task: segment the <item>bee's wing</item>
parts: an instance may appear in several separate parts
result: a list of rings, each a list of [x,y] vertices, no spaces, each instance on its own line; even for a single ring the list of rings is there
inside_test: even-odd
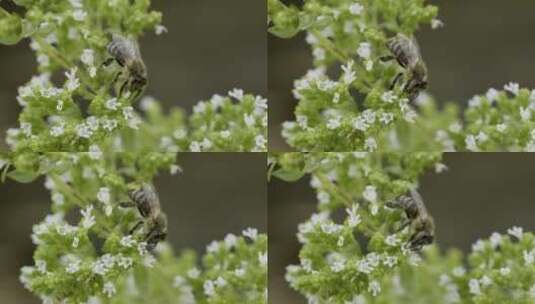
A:
[[[414,37],[410,39],[411,44],[410,42],[408,45],[408,49],[407,54],[409,64],[411,67],[415,66],[418,61],[419,61],[421,56],[420,49],[419,45],[416,39]]]
[[[411,196],[414,199],[418,206],[420,206],[424,207],[425,205],[421,196],[417,190],[416,189],[412,189],[410,190]]]

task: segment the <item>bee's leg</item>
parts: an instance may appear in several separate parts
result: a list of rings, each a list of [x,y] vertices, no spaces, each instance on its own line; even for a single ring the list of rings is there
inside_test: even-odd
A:
[[[379,57],[379,60],[382,62],[387,62],[391,61],[395,59],[395,57],[390,55],[385,56]]]
[[[111,57],[107,59],[102,63],[102,67],[106,67],[110,65],[115,59]]]
[[[136,230],[140,228],[140,227],[143,223],[143,221],[141,220],[129,231],[129,235],[132,235]]]
[[[136,204],[133,202],[121,202],[120,204],[119,202],[119,207],[124,208],[131,208],[136,207]]]
[[[395,232],[397,233],[402,231],[408,226],[412,223],[411,222],[410,220],[406,220]]]
[[[112,82],[112,84],[116,83],[121,75],[122,75],[123,71],[119,71],[114,78]]]
[[[431,235],[426,231],[420,231],[415,234],[409,239],[408,244],[409,249],[419,251],[422,247],[426,245],[430,245],[434,241],[434,237]]]
[[[119,96],[123,96],[123,94],[126,88],[130,81],[128,80],[126,80],[121,86],[121,87],[119,91]]]
[[[393,90],[403,75],[403,73],[398,73],[394,79],[391,85],[390,84],[389,90]]]

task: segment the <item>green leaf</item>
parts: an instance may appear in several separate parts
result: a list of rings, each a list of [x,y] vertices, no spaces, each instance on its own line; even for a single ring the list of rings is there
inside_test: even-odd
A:
[[[284,169],[280,168],[282,169],[275,170],[272,175],[284,181],[289,182],[294,182],[298,180],[304,176],[305,172],[301,170],[288,169]]]
[[[34,171],[28,171],[20,170],[16,169],[8,173],[7,176],[12,179],[18,182],[23,183],[29,183],[35,180],[39,175],[39,173]]]
[[[3,44],[10,45],[18,43],[23,37],[23,22],[21,18],[15,14],[11,14],[6,11],[2,8],[0,8],[0,43]]]

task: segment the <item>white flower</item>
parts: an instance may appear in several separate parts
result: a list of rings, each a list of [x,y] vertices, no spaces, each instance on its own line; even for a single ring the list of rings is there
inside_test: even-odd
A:
[[[103,293],[107,295],[107,297],[111,298],[116,292],[116,289],[114,284],[110,282],[106,282],[108,283],[105,283],[103,289]]]
[[[80,85],[79,79],[76,77],[77,69],[75,66],[74,68],[73,68],[67,72],[65,74],[67,78],[66,86],[67,90],[71,92],[76,90]]]
[[[375,139],[371,137],[365,140],[365,149],[371,152],[375,151],[377,148],[377,143]]]
[[[103,128],[108,131],[112,131],[116,128],[118,124],[116,120],[114,119],[104,119],[102,125]]]
[[[36,267],[38,271],[44,274],[46,274],[47,270],[47,265],[46,261],[40,260],[36,260],[35,263]]]
[[[119,105],[118,101],[117,103],[117,98],[112,98],[108,100],[107,100],[105,104],[105,107],[110,110],[117,110]]]
[[[214,294],[215,296],[215,286],[212,280],[206,280],[203,285],[204,294],[209,297],[212,297]]]
[[[378,295],[379,294],[381,290],[381,288],[380,283],[374,280],[369,283],[368,290],[374,297]]]
[[[437,163],[435,166],[435,172],[438,173],[442,173],[448,170],[448,168],[445,164],[441,163]]]
[[[496,233],[492,233],[490,240],[491,244],[494,249],[498,247],[501,244],[502,240],[502,236],[498,233],[494,232]]]
[[[88,66],[93,66],[94,64],[94,50],[90,49],[84,49],[82,53],[81,58],[82,63],[83,63]]]
[[[498,132],[499,131],[501,133],[505,132],[507,128],[507,125],[503,123],[499,124],[496,127]]]
[[[327,234],[334,234],[339,232],[342,228],[342,227],[334,223],[322,223],[321,226],[322,231]]]
[[[196,113],[203,113],[205,112],[207,108],[207,104],[204,102],[198,102],[193,108],[193,112]]]
[[[526,266],[532,265],[535,261],[535,251],[527,252],[525,249],[523,252],[524,261]]]
[[[120,244],[125,247],[130,248],[131,248],[136,245],[137,242],[136,241],[132,236],[133,235],[127,235],[129,236],[125,236],[120,240]]]
[[[436,29],[441,28],[445,25],[444,24],[440,19],[434,18],[431,21],[431,28],[435,30]]]
[[[466,148],[471,151],[475,151],[474,152],[479,150],[477,146],[477,144],[475,136],[472,135],[468,135],[465,140]]]
[[[80,9],[76,9],[73,13],[73,16],[74,20],[81,22],[84,21],[87,16],[87,13],[84,11]]]
[[[322,191],[319,191],[316,196],[317,196],[318,202],[319,200],[320,205],[326,204],[330,202],[330,195],[326,192]]]
[[[82,225],[85,229],[89,229],[90,228],[96,223],[95,218],[92,214],[93,206],[91,205],[90,204],[87,208],[81,211],[83,217],[82,220]]]
[[[257,135],[255,138],[255,140],[256,148],[260,150],[264,150],[266,149],[266,145],[267,141],[265,137],[262,135]]]
[[[476,295],[481,295],[481,291],[479,281],[475,279],[471,279],[469,282],[469,290],[471,294]]]
[[[488,276],[484,275],[480,280],[482,286],[486,287],[492,284],[492,281]]]
[[[452,270],[452,274],[456,277],[461,277],[465,275],[466,274],[466,270],[462,267],[457,267]]]
[[[511,272],[510,268],[508,267],[504,267],[500,269],[500,274],[504,276],[506,276],[510,274]]]
[[[254,115],[244,114],[244,121],[246,125],[250,127],[254,126],[255,122],[255,118]]]
[[[359,15],[361,14],[363,10],[363,6],[362,5],[358,3],[355,3],[351,5],[350,4],[349,9],[350,13],[354,15]]]
[[[341,118],[340,116],[336,116],[328,120],[327,124],[327,128],[333,130],[339,128],[341,125]]]
[[[382,113],[382,114],[379,120],[384,124],[387,125],[391,122],[393,121],[394,117],[395,116],[391,113]]]
[[[400,242],[399,237],[398,239],[396,235],[390,235],[385,239],[385,243],[388,245],[393,247],[398,245]]]
[[[146,254],[143,260],[143,265],[148,268],[152,268],[156,262],[156,258],[152,255],[150,254]]]
[[[258,253],[258,260],[260,264],[262,267],[266,267],[268,262],[268,253],[266,252],[262,253]]]
[[[72,244],[73,249],[74,248],[77,248],[79,244],[79,239],[78,237],[74,237]]]
[[[231,136],[231,132],[228,130],[223,130],[225,131],[221,131],[220,134],[221,137],[226,139],[230,137]]]
[[[224,241],[227,248],[230,249],[236,246],[237,244],[238,239],[234,234],[230,233],[226,235]]]
[[[249,238],[254,241],[255,240],[257,239],[258,234],[258,230],[253,228],[249,228],[251,227],[248,228],[241,232],[244,236]]]
[[[200,143],[196,141],[192,141],[189,147],[190,151],[193,152],[201,152],[201,145]]]
[[[482,100],[480,96],[475,96],[471,98],[468,103],[469,103],[469,107],[473,108],[480,107],[482,102]]]
[[[195,279],[199,277],[200,276],[200,272],[197,268],[194,268],[190,269],[187,273],[188,277],[193,278],[191,279]]]
[[[66,268],[66,272],[71,274],[74,273],[78,272],[80,269],[81,260],[80,260],[76,258],[70,262],[67,266]]]
[[[397,97],[393,91],[388,91],[384,93],[383,93],[381,97],[381,101],[382,100],[387,103],[393,103],[396,99]]]
[[[343,71],[343,81],[346,85],[350,85],[357,78],[356,75],[355,71],[353,69],[354,62],[351,60],[344,65],[343,64],[341,68]]]
[[[480,131],[478,135],[477,134],[476,139],[477,141],[482,143],[487,141],[488,139],[488,135],[482,131]]]
[[[366,59],[370,59],[371,53],[371,44],[366,42],[360,44],[358,49],[357,50],[357,54],[362,58],[368,60]]]
[[[514,226],[507,231],[510,235],[515,237],[519,240],[521,240],[523,236],[523,228],[521,227]]]
[[[228,92],[228,94],[229,96],[234,98],[240,101],[243,101],[244,95],[244,91],[241,89],[234,88],[234,89]]]
[[[498,95],[499,97],[499,92],[495,89],[494,88],[490,88],[487,92],[486,94],[486,98],[492,103],[492,102],[497,101]]]
[[[160,35],[164,33],[167,33],[168,31],[166,27],[162,25],[157,25],[155,28],[155,33],[156,35]]]
[[[83,5],[82,0],[69,0],[70,3],[73,8],[83,8]]]
[[[398,258],[394,256],[387,256],[385,260],[384,259],[383,264],[391,268],[395,266],[397,264],[398,260]]]
[[[210,149],[210,147],[211,149],[213,145],[212,143],[208,138],[204,138],[202,142],[201,143],[202,149],[205,151]]]
[[[355,205],[353,205],[351,209],[347,208],[346,211],[349,217],[348,220],[348,224],[351,228],[355,228],[361,221],[361,218],[358,212],[359,205],[357,204]]]
[[[520,114],[521,118],[523,121],[527,121],[531,120],[532,115],[531,110],[529,107],[523,108],[525,107],[521,107],[520,110]]]
[[[50,64],[50,60],[48,56],[43,54],[41,54],[37,56],[37,60],[38,64],[42,65],[44,67],[48,67]]]
[[[378,197],[377,192],[375,187],[371,185],[367,185],[369,186],[366,186],[362,194],[363,196],[363,198],[372,203],[374,203],[376,202]]]
[[[220,275],[215,281],[215,285],[218,287],[222,287],[226,285],[227,285],[227,281],[223,278]]]
[[[103,154],[100,148],[96,145],[92,145],[89,147],[89,151],[88,154],[91,159],[96,160],[101,159]]]
[[[59,205],[63,205],[64,203],[64,197],[61,193],[55,192],[52,196],[52,200],[55,204]],[[0,167],[1,169],[1,165]]]
[[[520,90],[519,85],[518,83],[511,82],[507,84],[504,87],[505,90],[513,94],[514,95],[518,95]]]

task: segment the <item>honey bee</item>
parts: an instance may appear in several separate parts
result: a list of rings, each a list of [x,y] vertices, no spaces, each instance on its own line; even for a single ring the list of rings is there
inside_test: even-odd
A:
[[[408,249],[415,251],[420,251],[423,246],[431,244],[434,240],[434,232],[435,228],[432,216],[428,212],[420,195],[415,189],[410,191],[410,195],[404,195],[390,202],[385,203],[387,207],[392,208],[403,209],[408,220],[400,227],[400,231],[410,225],[412,233],[407,245]]]
[[[167,216],[162,212],[158,195],[152,185],[145,183],[140,186],[141,187],[130,192],[129,195],[131,202],[120,203],[120,207],[136,207],[143,218],[130,230],[129,234],[132,234],[144,224],[147,232],[143,240],[147,243],[147,250],[152,251],[160,241],[165,240],[167,235]]]
[[[410,101],[413,101],[421,91],[426,89],[428,84],[428,75],[426,65],[422,58],[417,41],[402,34],[397,34],[397,36],[391,38],[387,41],[386,45],[392,55],[379,58],[384,62],[390,61],[395,59],[401,67],[405,69],[407,80],[403,87],[403,92],[407,93]],[[403,75],[405,73],[399,73],[395,78],[390,87],[390,91],[394,88]]]
[[[122,76],[124,80],[119,91],[119,96],[122,96],[126,90],[132,93],[135,99],[142,94],[148,82],[147,75],[147,70],[141,55],[138,42],[133,39],[124,37],[117,34],[112,34],[112,41],[107,46],[107,51],[112,57],[107,60],[102,64],[106,66],[115,61],[124,69],[117,74],[113,82],[114,83]]]

